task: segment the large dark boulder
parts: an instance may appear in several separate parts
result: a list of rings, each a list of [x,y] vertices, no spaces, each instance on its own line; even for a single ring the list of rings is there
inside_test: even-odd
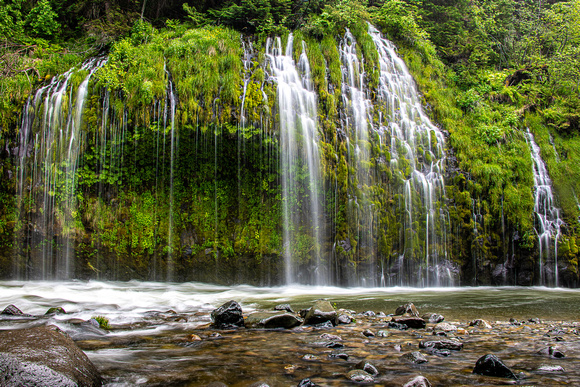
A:
[[[333,326],[338,324],[337,317],[338,317],[337,312],[330,303],[329,301],[325,300],[318,300],[311,308],[307,310],[304,319],[304,324],[310,325],[314,325],[329,322],[331,322]]]
[[[44,326],[27,329],[0,331],[0,386],[6,387],[19,386],[49,387],[56,386],[66,387],[71,386],[102,386],[102,377],[84,352],[80,350],[70,338],[53,326]]]
[[[487,354],[478,359],[472,373],[488,376],[501,377],[508,378],[517,379],[516,375],[496,356],[492,354]]]
[[[239,327],[244,327],[244,322],[241,305],[235,301],[232,300],[227,302],[218,308],[212,311],[211,316],[213,326],[219,329],[225,329]]]
[[[274,312],[256,312],[252,313],[246,318],[245,323],[246,328],[264,328],[268,329],[275,328],[282,328],[289,329],[300,325],[303,321],[301,318],[291,313],[280,311]]]

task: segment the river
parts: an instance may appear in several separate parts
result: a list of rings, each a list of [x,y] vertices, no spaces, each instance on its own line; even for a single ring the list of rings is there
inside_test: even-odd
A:
[[[351,385],[344,375],[362,359],[374,361],[379,369],[378,385],[400,386],[413,375],[423,374],[435,385],[484,385],[510,383],[506,380],[472,375],[471,370],[478,356],[494,352],[527,378],[518,383],[537,385],[580,385],[580,340],[579,335],[580,289],[533,287],[389,288],[350,288],[295,286],[263,288],[243,285],[223,286],[195,283],[69,281],[65,282],[3,281],[0,285],[0,309],[12,303],[25,313],[37,317],[19,318],[0,318],[0,329],[21,328],[46,324],[56,325],[70,334],[103,374],[109,386],[153,385],[204,386],[217,381],[233,386],[249,386],[259,381],[272,386],[296,385],[306,376],[321,385]],[[255,310],[267,310],[286,302],[296,311],[311,306],[313,301],[324,297],[338,307],[359,313],[371,310],[389,315],[404,303],[413,302],[420,312],[435,312],[467,331],[461,338],[465,344],[464,350],[448,357],[430,356],[427,365],[409,365],[400,360],[402,352],[417,348],[417,341],[432,334],[429,330],[400,331],[388,328],[383,318],[357,317],[356,323],[330,328],[303,327],[292,330],[216,330],[209,327],[211,311],[228,300],[238,300],[246,314]],[[112,329],[104,335],[93,335],[82,330],[77,323],[95,316],[107,316]],[[326,332],[341,336],[345,342],[341,351],[350,355],[348,361],[331,357],[335,350],[320,345],[320,335]],[[541,348],[557,344],[567,355],[565,359],[545,358],[535,353]],[[469,321],[479,318],[489,320],[494,328],[488,331],[469,328]],[[541,365],[561,365],[566,372],[548,373],[537,371]],[[361,334],[368,327],[376,333],[381,329],[388,331],[388,337],[367,337]],[[67,314],[42,317],[47,309],[56,306],[64,308]],[[531,318],[541,319],[542,323],[528,323]]]

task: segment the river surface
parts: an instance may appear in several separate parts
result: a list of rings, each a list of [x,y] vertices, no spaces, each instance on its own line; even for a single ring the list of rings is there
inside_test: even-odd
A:
[[[273,386],[295,386],[305,377],[321,385],[355,385],[344,376],[361,360],[372,361],[379,370],[375,385],[401,386],[415,375],[424,375],[436,386],[489,385],[580,385],[580,290],[537,287],[413,288],[347,288],[296,286],[264,288],[248,286],[220,286],[198,283],[118,282],[42,282],[2,281],[0,285],[0,310],[11,303],[33,318],[0,318],[0,329],[22,328],[46,324],[57,325],[71,336],[101,371],[109,386],[155,385],[160,386],[205,386],[212,382],[222,382],[229,386],[250,386],[258,382]],[[327,299],[338,307],[358,313],[369,311],[391,315],[398,306],[412,301],[421,313],[436,312],[461,329],[452,335],[464,341],[464,350],[445,357],[427,354],[429,362],[421,365],[409,364],[401,359],[403,354],[417,350],[420,339],[433,338],[431,328],[402,331],[388,328],[386,316],[357,317],[355,323],[329,328],[302,327],[291,330],[217,330],[209,327],[211,311],[231,299],[241,304],[245,315],[256,310],[269,310],[278,304],[289,303],[295,311],[309,307],[319,298]],[[507,379],[478,376],[471,373],[476,360],[487,353],[495,353],[525,379],[515,382]],[[111,329],[107,332],[86,331],[79,322],[95,316],[107,316]],[[325,333],[341,336],[343,347],[339,349],[326,348],[321,337]],[[560,359],[537,355],[538,350],[554,345],[567,355]],[[494,327],[490,330],[470,328],[469,321],[486,318]],[[63,307],[68,314],[43,316],[49,307]],[[387,332],[386,337],[367,337],[361,333],[366,329]],[[544,372],[540,366],[562,366],[564,371]],[[349,354],[348,360],[334,357],[339,352]],[[540,319],[540,323],[527,321],[533,318]]]

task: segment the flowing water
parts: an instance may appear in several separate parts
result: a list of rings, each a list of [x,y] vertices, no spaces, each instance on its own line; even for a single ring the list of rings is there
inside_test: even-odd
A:
[[[357,53],[357,41],[348,28],[339,46],[342,76],[342,99],[343,109],[342,130],[345,135],[348,145],[348,164],[356,167],[356,173],[351,176],[352,183],[360,193],[359,197],[352,195],[349,207],[355,209],[348,214],[355,220],[357,227],[356,235],[358,262],[367,262],[367,271],[357,270],[358,284],[366,286],[377,286],[379,280],[377,272],[377,253],[374,248],[375,233],[373,231],[374,210],[369,197],[368,189],[371,184],[370,173],[371,150],[369,131],[372,127],[372,103],[365,93],[368,88],[365,83],[365,75],[364,66]]]
[[[321,251],[321,239],[323,234],[321,218],[320,191],[321,178],[320,169],[320,156],[318,144],[316,95],[313,89],[309,65],[304,42],[298,64],[293,60],[293,35],[290,33],[284,52],[280,38],[267,41],[266,52],[273,78],[277,84],[280,136],[280,146],[283,212],[283,236],[286,284],[299,283],[322,284],[326,283],[326,269],[322,262]],[[315,264],[302,269],[300,262],[311,258]]]
[[[516,372],[523,372],[526,377],[520,384],[540,386],[580,384],[580,346],[578,314],[580,290],[542,287],[406,288],[347,288],[296,286],[261,288],[241,285],[230,287],[193,283],[121,282],[0,282],[0,309],[12,303],[24,312],[38,317],[0,317],[0,329],[21,328],[53,323],[70,334],[102,373],[108,386],[205,386],[216,380],[231,386],[247,386],[260,381],[273,387],[295,385],[303,378],[310,378],[320,385],[353,385],[344,375],[361,360],[371,361],[379,370],[378,385],[399,387],[415,375],[422,374],[435,386],[495,385],[510,384],[510,380],[473,375],[471,371],[477,359],[487,353],[495,353]],[[401,360],[401,354],[418,350],[419,340],[435,336],[425,329],[402,331],[389,328],[382,317],[356,316],[357,322],[332,328],[301,327],[290,330],[216,330],[208,326],[211,311],[230,299],[239,301],[245,314],[258,309],[270,309],[279,303],[289,303],[295,311],[311,306],[313,301],[325,297],[339,308],[352,309],[356,314],[370,310],[390,314],[400,305],[412,301],[421,313],[433,312],[445,315],[445,320],[467,331],[456,336],[464,343],[464,350],[443,357],[426,354],[429,363],[415,365]],[[94,316],[107,316],[112,329],[107,333],[84,329],[79,319],[86,320]],[[548,345],[557,345],[567,356],[562,359],[554,359],[535,354]],[[344,348],[334,349],[325,346],[324,333],[340,335]],[[468,321],[481,317],[493,323],[493,330],[469,328]],[[69,314],[42,317],[48,307],[62,306]],[[540,365],[562,366],[566,372],[546,373],[539,370]],[[377,337],[365,337],[361,331],[371,328]],[[348,360],[332,358],[337,353],[349,354]],[[539,323],[526,322],[531,317],[546,321]],[[526,323],[508,324],[510,317]],[[377,336],[380,329],[386,332],[386,337]]]
[[[83,110],[88,93],[89,82],[95,71],[106,62],[101,58],[94,58],[82,64],[80,69],[72,69],[63,75],[54,77],[50,84],[39,89],[33,98],[27,101],[20,132],[18,202],[22,211],[29,215],[23,221],[23,230],[32,244],[24,254],[28,254],[26,264],[30,266],[32,262],[36,270],[35,277],[46,279],[53,278],[69,278],[74,269],[74,251],[70,241],[76,232],[74,225],[77,217],[76,198],[76,191],[78,183],[77,171],[80,153],[84,143],[84,133],[81,129]],[[85,76],[77,88],[69,87],[76,75]],[[24,271],[21,264],[15,264],[16,274],[21,276]],[[38,253],[34,257],[30,251],[31,246],[37,248]]]
[[[413,79],[404,62],[397,54],[393,43],[381,37],[380,31],[369,25],[369,33],[379,53],[380,75],[378,94],[383,103],[385,122],[381,122],[381,131],[390,133],[391,145],[391,166],[397,179],[401,180],[402,189],[398,215],[404,228],[401,234],[400,259],[388,269],[390,274],[386,281],[386,285],[449,286],[455,283],[456,272],[447,255],[447,241],[446,230],[448,222],[444,196],[444,168],[445,158],[443,133],[429,119],[423,109],[420,98]]]
[[[533,134],[528,130],[526,134],[530,147],[533,165],[534,181],[534,197],[535,201],[534,210],[536,216],[535,229],[538,237],[539,251],[539,262],[540,285],[558,286],[559,281],[558,270],[558,241],[560,234],[560,227],[563,223],[559,215],[559,209],[555,206],[555,202],[552,189],[552,184],[545,164],[541,156],[541,151],[534,138]]]

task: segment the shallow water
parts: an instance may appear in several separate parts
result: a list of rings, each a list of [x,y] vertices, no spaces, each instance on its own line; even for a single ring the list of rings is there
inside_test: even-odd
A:
[[[213,381],[221,381],[230,386],[249,386],[256,382],[264,382],[272,386],[294,386],[307,377],[321,385],[354,385],[344,377],[361,359],[370,360],[380,370],[376,385],[401,386],[415,375],[423,374],[436,386],[489,385],[513,384],[511,380],[473,375],[471,371],[477,359],[487,353],[495,353],[516,372],[523,372],[526,378],[519,381],[519,385],[580,385],[580,323],[580,289],[565,289],[508,287],[450,288],[358,288],[310,287],[304,286],[265,288],[246,286],[227,287],[196,283],[108,282],[71,282],[0,282],[0,309],[12,303],[25,313],[40,316],[50,307],[61,306],[67,311],[66,315],[18,319],[0,319],[0,329],[20,328],[44,324],[53,324],[68,332],[96,365],[111,386],[151,385],[204,386]],[[421,313],[434,312],[444,315],[446,320],[468,331],[456,336],[464,342],[464,349],[447,357],[426,354],[429,362],[422,365],[411,364],[401,359],[402,354],[419,350],[418,344],[422,339],[434,337],[429,329],[400,331],[387,328],[387,319],[357,317],[356,323],[330,328],[300,328],[292,330],[216,330],[209,327],[211,311],[230,299],[240,302],[245,314],[255,310],[270,309],[277,304],[289,303],[295,311],[308,307],[318,298],[326,298],[338,307],[361,312],[369,310],[390,314],[400,305],[412,301]],[[107,316],[112,327],[111,332],[101,335],[91,335],[82,330],[75,319],[85,320],[98,315]],[[540,349],[556,344],[567,356],[563,359],[555,359],[535,354]],[[343,348],[333,349],[323,346],[322,333],[341,335]],[[468,321],[481,317],[493,323],[493,330],[479,330],[468,326]],[[561,365],[566,371],[557,373],[543,373],[537,369],[542,365]],[[365,329],[388,331],[388,337],[366,337],[361,333]],[[349,360],[332,358],[332,353],[348,353]],[[508,324],[510,317],[526,323],[519,325]],[[527,323],[529,318],[538,318],[544,322],[538,324]],[[198,335],[201,340],[193,340],[191,334]]]

